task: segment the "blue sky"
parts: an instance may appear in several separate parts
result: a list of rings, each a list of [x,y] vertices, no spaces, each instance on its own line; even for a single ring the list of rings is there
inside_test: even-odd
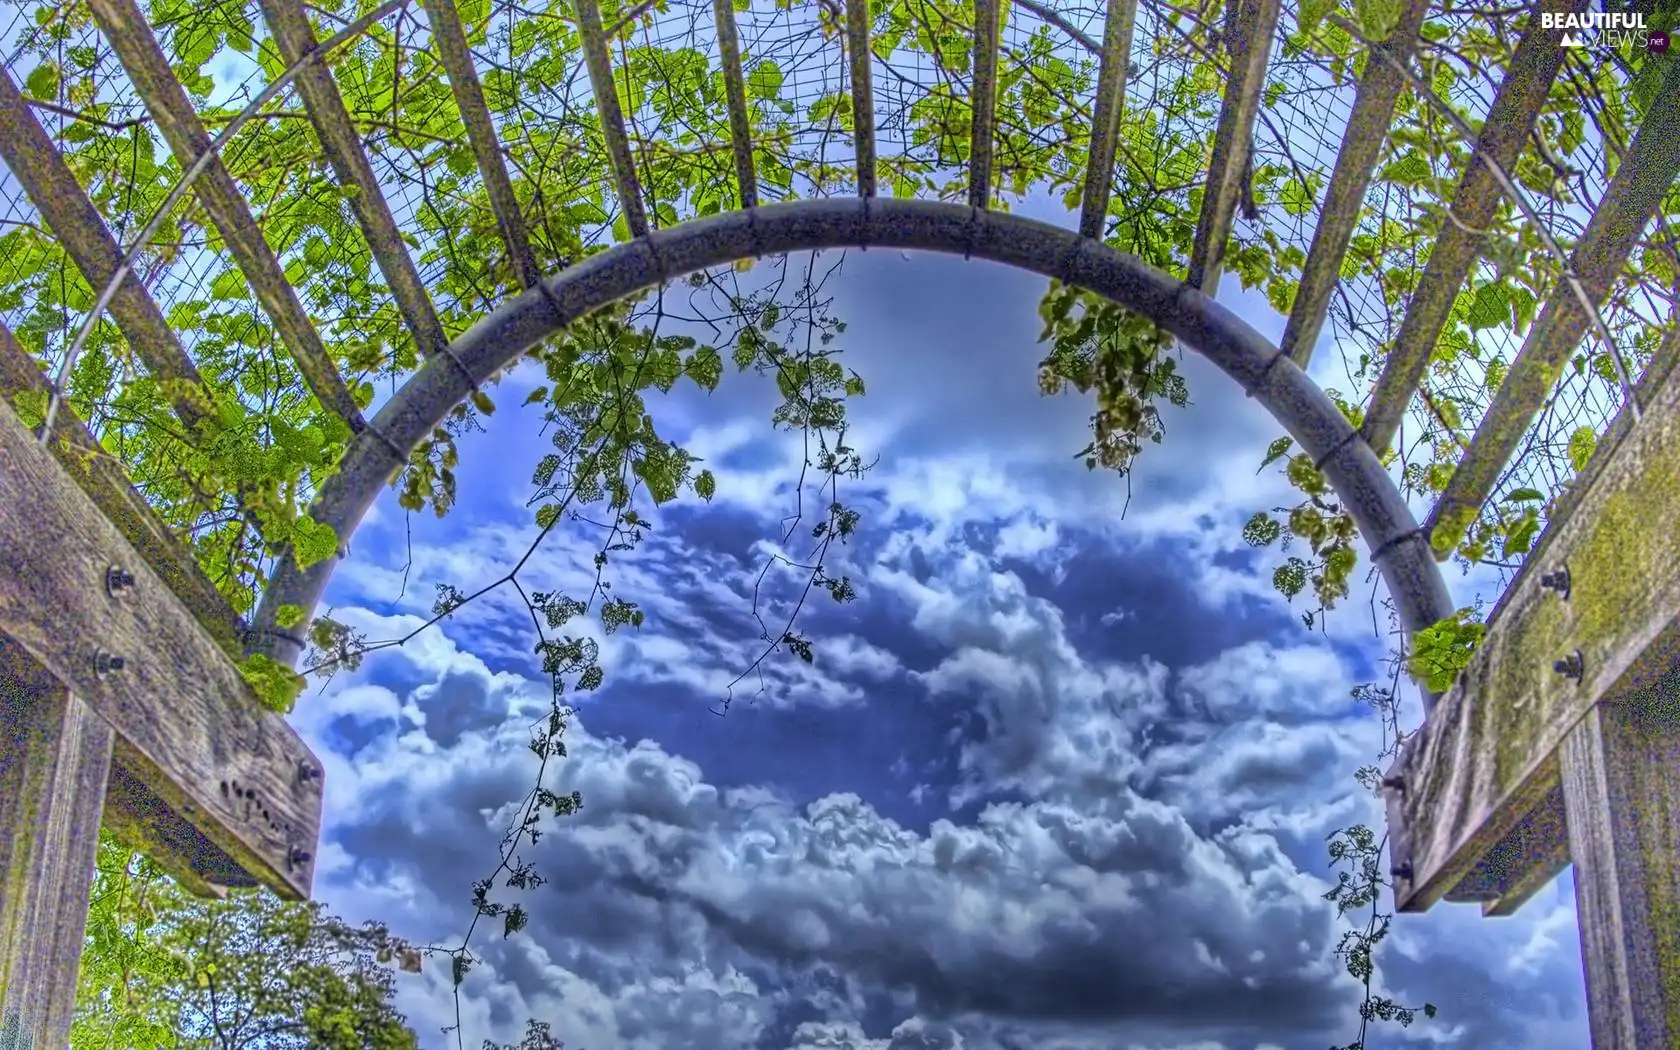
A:
[[[860,533],[837,560],[861,591],[854,604],[815,603],[804,627],[818,644],[814,666],[783,654],[768,663],[766,691],[710,713],[759,643],[750,614],[752,587],[792,505],[799,444],[770,430],[771,382],[733,374],[709,397],[685,385],[653,406],[662,427],[717,471],[717,498],[664,507],[645,546],[616,567],[617,591],[647,609],[646,625],[602,639],[607,686],[583,699],[551,787],[582,791],[585,808],[527,851],[548,884],[512,897],[530,912],[529,928],[507,941],[485,929],[474,940],[484,959],[463,987],[465,1045],[515,1037],[529,1015],[548,1021],[573,1050],[1095,1050],[1319,1050],[1354,1036],[1357,986],[1337,964],[1324,838],[1338,826],[1381,819],[1352,776],[1380,747],[1378,722],[1348,691],[1380,675],[1368,584],[1313,634],[1269,585],[1276,552],[1249,552],[1239,533],[1248,515],[1292,500],[1259,459],[1279,429],[1225,377],[1189,355],[1190,408],[1168,414],[1166,443],[1145,450],[1131,488],[1077,462],[1091,405],[1079,396],[1040,397],[1034,379],[1041,280],[988,264],[879,251],[848,254],[833,284],[845,362],[870,384],[851,410],[857,446],[881,460],[849,494],[865,514]],[[455,944],[470,918],[469,887],[492,870],[497,841],[534,775],[527,726],[548,707],[524,610],[511,595],[494,597],[303,697],[293,721],[327,763],[327,814],[315,895],[351,920],[378,919],[418,941]],[[1372,1044],[1551,1050],[1586,1042],[1571,883],[1565,876],[1513,918],[1486,921],[1470,905],[1399,917],[1382,968],[1391,995],[1440,1006],[1440,1017]],[[403,634],[427,614],[438,582],[470,590],[503,574],[531,541],[530,472],[546,447],[535,408],[515,408],[539,377],[520,371],[502,383],[488,431],[462,440],[459,507],[445,519],[415,516],[406,595],[407,525],[393,497],[380,501],[328,591],[333,614],[379,639]],[[593,548],[577,531],[553,535],[520,577],[531,589],[583,589]],[[454,1016],[445,966],[401,978],[399,1000],[428,1048]],[[1222,296],[1274,338],[1283,320],[1228,280]],[[1340,364],[1321,352],[1321,382],[1334,386]],[[1485,580],[1448,573],[1466,600]]]

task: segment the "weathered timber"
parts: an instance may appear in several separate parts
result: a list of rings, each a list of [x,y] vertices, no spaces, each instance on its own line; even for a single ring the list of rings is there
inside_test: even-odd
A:
[[[1265,85],[1265,73],[1281,9],[1281,0],[1232,0],[1238,4],[1229,39],[1230,66],[1188,269],[1187,283],[1211,295],[1216,293],[1221,261],[1231,231],[1234,214],[1248,170],[1254,126]]]
[[[731,130],[731,142],[741,208],[757,207],[758,195],[748,105],[741,62],[740,46],[733,0],[713,0],[713,10]]]
[[[1576,900],[1587,989],[1589,1022],[1594,1050],[1639,1050],[1680,1046],[1680,780],[1674,773],[1680,766],[1680,650],[1670,650],[1671,672],[1642,694],[1595,707],[1564,739],[1561,760],[1571,854],[1575,859]]]
[[[1079,226],[1081,236],[1101,240],[1103,235],[1112,185],[1119,123],[1124,109],[1126,80],[1129,74],[1136,13],[1136,0],[1113,0],[1108,4],[1096,89],[1092,128]]]
[[[1459,182],[1420,281],[1407,306],[1398,335],[1373,390],[1361,433],[1379,454],[1389,448],[1412,397],[1418,387],[1456,299],[1479,254],[1486,232],[1504,197],[1491,164],[1510,172],[1525,146],[1563,60],[1562,29],[1542,29],[1538,18],[1531,17],[1514,53]],[[1588,0],[1542,0],[1535,13],[1579,12],[1586,10]]]
[[[970,156],[969,205],[984,209],[990,202],[993,159],[997,72],[1000,33],[1001,3],[997,0],[974,0],[975,25],[972,61]]]
[[[123,252],[6,71],[0,68],[0,156],[95,293],[107,286],[122,265]],[[136,275],[125,274],[108,307],[125,337],[153,378],[180,381],[202,388],[203,381],[156,304]],[[183,393],[171,397],[172,409],[192,433],[196,432],[206,417],[205,409]]]
[[[871,22],[868,0],[846,0],[847,42],[853,114],[853,132],[856,160],[858,196],[866,198],[875,197],[877,190],[877,167],[874,110],[872,87]]]
[[[1399,911],[1421,911],[1463,885],[1463,897],[1487,900],[1489,912],[1507,913],[1560,868],[1555,829],[1555,795],[1563,779],[1558,754],[1563,741],[1596,704],[1644,692],[1664,676],[1680,645],[1680,564],[1672,555],[1672,537],[1680,532],[1680,373],[1671,355],[1649,371],[1637,390],[1647,409],[1636,424],[1619,418],[1570,492],[1566,513],[1555,518],[1492,614],[1486,636],[1454,687],[1439,703],[1392,770],[1405,787],[1388,793],[1391,836],[1405,842],[1412,875],[1396,886]],[[1570,573],[1568,597],[1542,585],[1541,577],[1564,566]],[[1579,681],[1562,671],[1577,652],[1582,660]],[[1663,348],[1675,349],[1672,332]]]
[[[1302,275],[1279,347],[1304,369],[1309,365],[1376,165],[1385,144],[1393,114],[1406,82],[1402,68],[1410,62],[1422,25],[1430,9],[1432,0],[1410,0],[1388,37],[1371,47],[1350,113]]]
[[[340,184],[353,191],[350,202],[368,246],[422,355],[429,355],[445,348],[448,341],[432,301],[398,231],[397,226],[329,68],[318,61],[302,68],[294,82],[327,158]],[[299,0],[262,0],[263,15],[288,67],[317,50],[320,44]]]
[[[0,515],[0,631],[116,730],[115,761],[253,878],[291,897],[308,896],[321,809],[321,776],[300,777],[300,768],[319,775],[321,764],[279,715],[262,709],[233,663],[135,550],[30,435],[9,406],[0,406],[0,507],[29,507],[28,515]],[[113,592],[106,583],[112,565],[131,573],[133,584]],[[121,668],[100,670],[100,656],[122,658]]]
[[[74,1011],[78,968],[98,846],[98,834],[113,746],[113,729],[0,631],[0,1045],[12,1047],[65,1047]]]
[[[504,160],[498,138],[454,0],[423,0],[437,55],[445,71],[485,185],[492,209],[522,288],[534,288],[543,277],[533,252],[528,230]]]
[[[345,420],[353,432],[360,432],[366,421],[253,216],[245,199],[218,155],[213,157],[193,187],[237,264],[292,355],[306,384],[322,406]],[[183,170],[190,170],[199,157],[212,152],[212,139],[199,120],[135,0],[90,0],[91,9]]]
[[[1546,397],[1566,359],[1579,345],[1592,320],[1566,279],[1546,304],[1519,351],[1463,457],[1426,524],[1438,559],[1449,557],[1491,493],[1499,475]],[[1604,302],[1639,237],[1680,170],[1680,63],[1671,63],[1643,121],[1568,263],[1593,311]]]
[[[152,568],[231,659],[242,656],[238,615],[149,504],[135,491],[123,465],[103,449],[72,412],[60,412],[46,447],[66,473]],[[46,377],[5,326],[0,323],[0,399],[8,402],[19,393],[33,394],[41,405],[51,390]]]
[[[611,61],[597,0],[576,0],[575,4],[585,60],[623,214],[631,237],[643,237],[649,232],[647,215],[626,132],[624,116],[615,86]]]

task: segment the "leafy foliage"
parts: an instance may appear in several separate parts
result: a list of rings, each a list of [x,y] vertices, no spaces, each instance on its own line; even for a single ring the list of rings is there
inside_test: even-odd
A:
[[[353,929],[314,903],[287,903],[267,891],[234,891],[227,900],[203,900],[185,893],[150,862],[102,835],[71,1040],[72,1050],[93,1050],[116,1046],[137,1050],[414,1050],[418,1040],[392,1005],[393,966],[418,971],[420,951],[376,923]]]

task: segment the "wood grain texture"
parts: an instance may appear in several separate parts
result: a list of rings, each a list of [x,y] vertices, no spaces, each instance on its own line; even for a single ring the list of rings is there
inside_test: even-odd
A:
[[[0,1021],[15,1041],[44,1048],[66,1046],[74,1010],[77,978],[114,736],[111,727],[44,670],[21,646],[0,634]]]
[[[1187,275],[1188,284],[1212,296],[1216,292],[1222,257],[1232,229],[1234,214],[1245,178],[1256,118],[1265,84],[1265,74],[1281,10],[1280,0],[1231,0],[1237,6],[1229,42],[1230,66]]]
[[[1680,674],[1679,670],[1640,695],[1596,708],[1573,729],[1563,744],[1561,760],[1575,882],[1593,1050],[1651,1050],[1680,1046],[1680,776]]]
[[[422,356],[444,351],[449,343],[434,305],[400,235],[387,202],[328,66],[318,61],[303,68],[294,82],[339,183],[356,191],[350,202],[370,249]],[[289,67],[317,49],[319,42],[300,0],[262,0],[263,16]]]
[[[287,861],[294,849],[314,854],[320,825],[321,777],[299,778],[300,764],[318,773],[321,764],[279,715],[262,709],[234,665],[174,595],[33,438],[7,406],[0,406],[0,507],[27,507],[28,515],[0,514],[0,630],[22,645],[31,656],[117,730],[116,760],[256,880],[292,898],[309,896],[313,859]],[[126,566],[135,584],[113,596],[104,585],[108,566]],[[125,659],[125,667],[102,674],[96,671],[96,649]]]
[[[1680,657],[1680,560],[1673,556],[1674,537],[1680,534],[1680,368],[1655,367],[1637,390],[1646,412],[1638,424],[1619,422],[1571,491],[1568,513],[1552,523],[1491,616],[1487,635],[1459,680],[1410,742],[1396,769],[1407,785],[1398,820],[1410,848],[1413,877],[1397,885],[1397,906],[1404,911],[1422,911],[1444,896],[1541,807],[1560,784],[1559,749],[1565,737],[1596,703],[1636,694],[1664,676]],[[1556,855],[1538,847],[1506,858],[1505,881],[1534,889],[1534,867],[1556,866]],[[1540,586],[1541,575],[1567,565],[1572,583],[1567,598]],[[1554,662],[1579,650],[1584,671],[1579,683],[1554,669]]]
[[[1000,0],[973,0],[975,23],[972,62],[970,153],[970,178],[967,200],[972,207],[988,208],[992,195],[992,175],[1001,7]]]
[[[877,165],[875,123],[872,84],[871,15],[868,0],[846,0],[847,54],[854,119],[853,134],[856,162],[858,196],[868,198],[877,196]]]

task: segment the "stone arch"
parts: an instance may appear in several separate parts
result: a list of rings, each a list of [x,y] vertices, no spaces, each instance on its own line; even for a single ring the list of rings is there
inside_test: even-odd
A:
[[[493,310],[412,376],[351,443],[336,474],[323,484],[310,513],[341,536],[340,555],[301,571],[289,556],[280,559],[255,618],[256,648],[291,666],[301,654],[304,640],[274,623],[281,605],[314,611],[349,536],[410,453],[474,388],[560,328],[623,297],[709,267],[749,258],[825,248],[874,247],[930,251],[998,262],[1090,290],[1152,320],[1216,365],[1268,410],[1323,472],[1353,517],[1396,603],[1408,635],[1450,614],[1451,602],[1427,538],[1377,456],[1320,388],[1282,351],[1234,313],[1183,281],[1069,229],[1001,212],[950,203],[861,197],[811,200],[769,205],[683,222],[589,257]]]

